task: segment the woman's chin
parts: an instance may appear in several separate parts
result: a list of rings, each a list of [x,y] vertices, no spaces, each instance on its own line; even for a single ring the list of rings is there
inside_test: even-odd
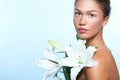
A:
[[[79,39],[86,40],[89,38],[83,36],[78,36],[81,38]]]

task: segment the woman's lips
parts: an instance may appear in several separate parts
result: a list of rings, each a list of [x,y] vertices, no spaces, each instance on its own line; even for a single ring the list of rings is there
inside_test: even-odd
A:
[[[79,28],[77,29],[79,33],[86,33],[88,30],[84,28]]]

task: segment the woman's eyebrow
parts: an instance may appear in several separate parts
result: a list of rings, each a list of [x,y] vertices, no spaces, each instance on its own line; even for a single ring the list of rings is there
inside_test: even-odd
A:
[[[88,12],[99,12],[95,10],[88,10],[84,12],[90,13]],[[74,10],[81,12],[82,11],[76,8]]]
[[[82,11],[76,8],[74,10],[81,12]]]
[[[86,12],[97,12],[99,11],[93,10],[89,10]]]

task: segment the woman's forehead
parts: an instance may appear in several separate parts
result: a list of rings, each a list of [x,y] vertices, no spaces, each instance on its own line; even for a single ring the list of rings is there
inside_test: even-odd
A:
[[[82,11],[92,11],[101,12],[102,10],[99,4],[96,4],[98,3],[94,0],[78,0],[74,8]]]

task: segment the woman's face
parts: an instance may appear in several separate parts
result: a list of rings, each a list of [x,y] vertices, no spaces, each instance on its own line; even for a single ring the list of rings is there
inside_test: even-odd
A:
[[[97,4],[98,3],[94,1],[96,0],[78,0],[75,6],[74,11],[74,22],[75,28],[77,32],[81,39],[88,39],[93,37],[97,34],[102,31],[103,24],[104,25],[107,23],[108,19],[108,17],[104,18],[103,15],[104,15],[102,10],[101,7]]]

